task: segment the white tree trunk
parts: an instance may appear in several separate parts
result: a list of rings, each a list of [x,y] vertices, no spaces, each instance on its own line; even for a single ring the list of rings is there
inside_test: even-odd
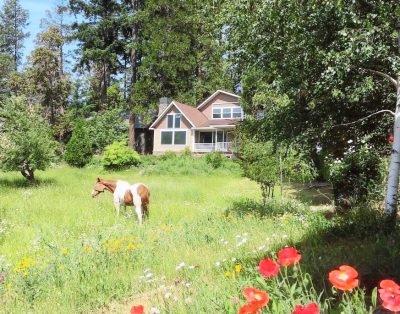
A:
[[[395,117],[394,128],[393,134],[394,138],[392,149],[391,159],[388,177],[387,192],[386,197],[385,216],[394,226],[397,214],[398,190],[399,179],[400,163],[400,83],[400,76],[397,81],[397,97]]]

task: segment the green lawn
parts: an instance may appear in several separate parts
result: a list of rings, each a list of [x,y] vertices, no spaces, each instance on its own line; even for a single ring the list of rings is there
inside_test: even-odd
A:
[[[244,283],[233,275],[235,266],[241,260],[245,268],[246,258],[261,256],[274,247],[276,243],[284,243],[301,235],[300,222],[292,221],[290,217],[278,227],[276,221],[271,219],[259,219],[249,214],[241,218],[232,215],[226,216],[223,211],[234,202],[244,198],[259,199],[260,193],[257,185],[235,173],[188,176],[142,175],[136,171],[107,172],[97,169],[76,169],[62,167],[38,173],[39,183],[34,186],[27,185],[18,173],[0,174],[0,203],[1,223],[4,230],[0,235],[0,247],[6,278],[0,287],[2,307],[0,311],[11,313],[31,312],[38,313],[85,313],[90,312],[129,311],[130,302],[139,302],[175,313],[237,312],[237,308],[227,296],[239,295]],[[146,183],[151,190],[150,220],[142,227],[138,226],[131,207],[119,217],[115,215],[111,194],[106,193],[93,200],[89,194],[97,176],[108,178],[117,178]],[[144,280],[140,278],[148,268],[152,275]],[[186,263],[182,269],[175,269],[182,262]],[[225,277],[227,271],[231,272],[230,278]]]

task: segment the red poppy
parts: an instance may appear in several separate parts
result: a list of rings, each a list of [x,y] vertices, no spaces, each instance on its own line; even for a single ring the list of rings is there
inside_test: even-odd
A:
[[[133,306],[130,311],[131,314],[144,314],[144,309],[143,305],[139,305],[137,306]]]
[[[291,247],[287,247],[282,249],[278,252],[278,261],[280,265],[285,266],[289,266],[299,262],[301,259],[301,255],[295,248]]]
[[[254,303],[247,303],[241,307],[240,308],[238,314],[255,314],[259,313],[260,309],[261,309],[257,304],[253,302]]]
[[[394,281],[390,280],[382,280],[380,283],[379,295],[383,302],[382,305],[384,308],[394,312],[400,311],[400,286],[395,283]]]
[[[257,302],[261,304],[261,306],[263,306],[267,305],[269,301],[269,297],[268,295],[265,291],[259,290],[255,288],[249,288],[251,287],[244,289],[243,294],[245,297],[248,303],[253,302]]]
[[[240,308],[239,310],[239,314],[257,314],[261,309],[263,307],[267,305],[269,301],[269,297],[267,293],[265,291],[259,290],[255,288],[247,288],[243,291],[243,295],[246,297],[247,303]]]
[[[329,278],[328,278],[331,284],[337,289],[345,291],[350,290],[358,286],[359,280],[357,279],[358,275],[358,273],[353,267],[345,265],[341,265],[338,270],[334,270],[329,273]]]
[[[300,306],[302,305],[295,306],[295,308],[292,314],[319,314],[319,310],[320,312],[318,305],[315,303],[311,303],[305,306]]]
[[[391,136],[386,139],[390,142],[394,142],[394,138],[395,137]]]
[[[275,276],[279,273],[280,267],[275,261],[269,258],[260,260],[258,268],[260,273],[266,278],[269,278]]]

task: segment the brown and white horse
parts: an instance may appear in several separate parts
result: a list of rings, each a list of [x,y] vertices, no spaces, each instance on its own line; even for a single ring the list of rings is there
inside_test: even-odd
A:
[[[148,208],[149,204],[150,192],[148,187],[142,183],[139,183],[132,185],[129,182],[120,180],[105,180],[97,178],[95,185],[92,192],[92,197],[95,197],[106,190],[113,193],[114,205],[118,216],[119,215],[120,207],[121,205],[126,206],[135,206],[136,211],[140,225],[142,225],[143,219],[143,215],[148,216]]]

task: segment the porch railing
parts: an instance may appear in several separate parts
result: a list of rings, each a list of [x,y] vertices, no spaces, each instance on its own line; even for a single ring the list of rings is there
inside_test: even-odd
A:
[[[230,152],[232,144],[232,142],[218,142],[216,143],[195,143],[194,146],[194,151],[197,152],[210,152],[217,151],[226,152]]]

